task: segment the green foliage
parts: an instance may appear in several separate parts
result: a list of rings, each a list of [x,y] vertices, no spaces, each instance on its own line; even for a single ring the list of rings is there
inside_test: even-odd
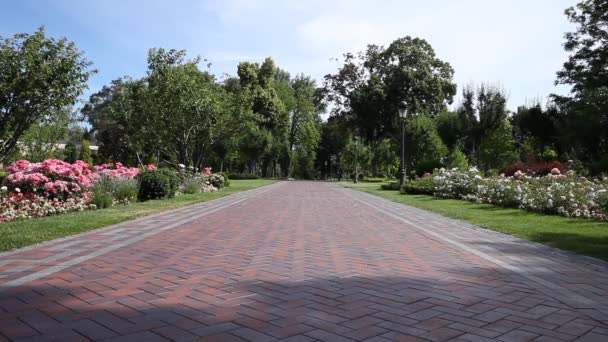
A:
[[[230,185],[230,178],[229,178],[227,173],[223,172],[219,172],[215,174],[222,176],[224,179],[224,187],[229,187]]]
[[[261,178],[257,175],[248,173],[230,173],[229,175],[228,173],[228,178],[232,180],[245,180],[250,179],[248,180],[257,179]]]
[[[442,160],[446,158],[448,154],[448,150],[437,132],[434,121],[428,115],[421,115],[408,119],[405,126],[406,134],[406,162],[413,167],[413,169],[407,168],[421,176],[426,172],[431,172],[434,168],[441,167]]]
[[[73,163],[78,159],[77,154],[76,147],[72,142],[68,142],[65,146],[64,151],[64,159],[66,162]]]
[[[113,198],[111,193],[102,191],[94,191],[92,201],[92,203],[96,205],[97,209],[103,209],[112,207],[113,203]]]
[[[453,97],[456,93],[456,85],[453,81],[454,71],[450,64],[436,57],[434,50],[426,40],[407,36],[393,41],[387,48],[370,44],[365,52],[357,54],[347,53],[343,64],[336,74],[326,75],[324,87],[327,98],[334,103],[332,115],[341,119],[354,129],[368,142],[380,138],[397,136],[399,123],[396,119],[399,103],[404,100],[408,103],[408,109],[411,114],[425,113],[435,115],[446,108],[446,103],[451,103]]]
[[[7,177],[9,174],[9,172],[2,169],[0,169],[0,183],[1,185],[5,177]]]
[[[202,189],[201,179],[193,178],[189,178],[182,182],[181,188],[182,187],[183,188],[183,192],[187,194],[193,194],[200,193]]]
[[[101,175],[101,177],[95,182],[94,193],[107,194],[117,203],[126,204],[130,204],[137,198],[138,192],[138,186],[137,181],[128,179],[113,178],[113,177],[105,175]],[[104,198],[101,194],[99,198]]]
[[[480,147],[480,161],[485,171],[492,169],[501,169],[511,162],[518,159],[518,154],[516,153],[514,141],[512,135],[511,125],[508,120],[505,120],[501,126],[491,133],[484,139]]]
[[[88,78],[94,71],[89,70],[91,63],[83,57],[83,53],[72,43],[63,38],[59,39],[46,37],[45,31],[42,27],[32,34],[20,33],[10,38],[0,37],[0,95],[0,151],[0,162],[6,162],[11,153],[16,147],[17,143],[33,124],[40,123],[46,120],[52,121],[56,116],[59,110],[73,105],[86,87]]]
[[[79,158],[81,160],[88,164],[90,166],[94,165],[93,164],[93,159],[91,153],[89,141],[85,139],[86,140],[83,140],[81,144],[81,148]]]
[[[433,181],[433,177],[428,176],[426,177],[419,178],[411,181],[405,182],[402,188],[402,193],[411,194],[422,194],[433,195],[435,187],[435,185]]]
[[[571,86],[571,96],[553,96],[554,100],[563,112],[563,126],[560,132],[564,140],[563,146],[576,151],[577,159],[582,159],[591,164],[595,163],[604,155],[608,153],[608,121],[605,116],[608,111],[608,31],[608,2],[604,0],[583,0],[575,6],[567,9],[565,13],[568,18],[576,27],[575,31],[566,33],[564,47],[569,56],[562,69],[557,74],[557,83]]]
[[[180,180],[174,171],[166,169],[161,169],[157,170],[140,172],[137,177],[139,188],[138,199],[141,201],[145,201],[153,199],[157,199],[170,198],[174,197],[179,186]]]
[[[386,179],[385,178],[377,177],[365,177],[364,176],[363,181],[373,183],[382,183],[386,181]]]
[[[205,181],[211,183],[209,184],[215,187],[215,188],[220,189],[224,187],[225,185],[225,179],[222,175],[215,173],[216,174],[212,174],[205,177],[204,178]]]
[[[384,184],[381,185],[381,189],[384,190],[391,191],[400,190],[399,187],[399,182],[392,181],[394,182],[391,182]]]
[[[435,121],[438,133],[444,143],[448,148],[451,151],[455,149],[457,144],[463,135],[463,123],[461,120],[458,112],[443,111],[435,117]]]
[[[20,148],[21,158],[34,162],[39,162],[48,159],[56,159],[58,153],[57,146],[59,142],[67,137],[70,129],[69,127],[74,124],[75,119],[69,109],[64,109],[55,111],[44,119],[38,121],[31,126],[20,139]],[[64,156],[59,156],[60,160]]]
[[[542,159],[546,161],[551,161],[557,159],[558,155],[556,151],[549,147],[545,147],[545,148],[542,154]]]
[[[449,166],[450,169],[456,168],[463,171],[469,169],[469,164],[465,154],[459,149],[457,147],[452,153],[450,157],[450,161]]]

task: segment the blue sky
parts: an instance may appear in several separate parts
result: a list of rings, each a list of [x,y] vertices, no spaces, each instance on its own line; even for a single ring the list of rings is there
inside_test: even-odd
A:
[[[575,4],[576,0],[513,0],[509,1],[487,0],[309,0],[305,1],[255,0],[103,0],[21,0],[6,1],[0,14],[0,36],[10,36],[18,32],[31,32],[41,25],[45,25],[49,35],[67,37],[75,42],[100,72],[91,79],[89,92],[96,91],[111,80],[126,75],[137,77],[145,74],[147,50],[152,47],[186,49],[192,56],[199,55],[212,63],[212,71],[218,75],[235,74],[238,61],[260,61],[270,55],[279,66],[294,74],[302,72],[321,81],[323,75],[337,70],[338,64],[330,59],[348,51],[360,51],[369,43],[386,45],[396,38],[409,35],[425,38],[431,43],[439,57],[451,63],[456,72],[455,77],[460,89],[464,84],[487,82],[500,84],[509,94],[508,108],[512,110],[527,100],[568,91],[563,87],[554,87],[555,72],[560,69],[567,56],[562,48],[563,34],[572,28],[563,14],[564,9]]]

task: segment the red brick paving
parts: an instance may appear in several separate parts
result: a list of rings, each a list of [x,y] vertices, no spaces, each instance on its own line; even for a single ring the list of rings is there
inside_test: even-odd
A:
[[[418,210],[324,183],[306,182],[287,182],[275,186],[154,217],[124,223],[111,228],[0,256],[0,280],[9,285],[0,294],[0,340],[217,341],[447,341],[608,341],[607,277],[604,263],[575,257]]]

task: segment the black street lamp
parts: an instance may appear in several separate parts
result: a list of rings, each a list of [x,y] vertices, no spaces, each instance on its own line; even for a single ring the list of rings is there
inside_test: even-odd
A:
[[[399,117],[401,120],[401,131],[402,135],[401,142],[401,150],[400,173],[400,189],[403,185],[405,180],[406,174],[405,149],[405,128],[404,130],[405,119],[408,115],[407,104],[405,101],[401,101],[398,107]]]
[[[356,136],[354,137],[355,153],[355,170],[354,183],[356,184],[358,181],[358,164],[357,155],[358,137]]]

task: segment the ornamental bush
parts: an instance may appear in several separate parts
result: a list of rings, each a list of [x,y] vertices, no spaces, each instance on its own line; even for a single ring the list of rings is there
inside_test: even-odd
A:
[[[229,175],[224,172],[219,172],[216,174],[223,176],[224,180],[224,187],[229,187],[230,185],[230,180],[228,176]]]
[[[435,191],[435,184],[432,176],[428,176],[420,178],[412,181],[405,182],[402,189],[402,193],[413,194],[422,194],[433,195]]]
[[[228,173],[228,178],[234,180],[257,179],[261,178],[257,175],[249,173],[230,173],[229,175]]]
[[[441,168],[443,169],[436,170],[435,174],[432,178],[435,185],[434,194],[436,197],[463,199],[470,195],[474,195],[477,191],[477,186],[482,178],[477,168],[473,167],[466,171],[460,171],[456,168],[448,170]]]
[[[180,179],[175,172],[167,169],[160,169],[156,170],[148,170],[141,172],[137,175],[137,179],[139,187],[138,198],[141,201],[174,197],[178,189],[180,183]]]

